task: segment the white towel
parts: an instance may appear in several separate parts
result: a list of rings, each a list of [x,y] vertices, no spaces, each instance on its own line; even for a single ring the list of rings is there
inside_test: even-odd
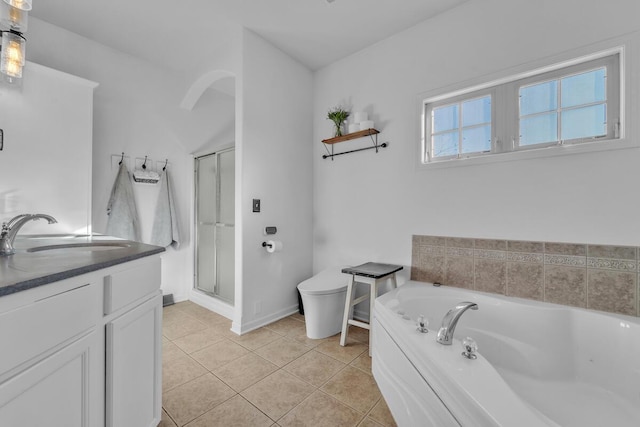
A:
[[[160,179],[160,188],[151,237],[151,244],[166,247],[173,244],[174,248],[179,248],[180,244],[179,232],[172,191],[169,182],[168,171],[165,170]]]
[[[131,180],[127,169],[124,163],[121,163],[115,182],[114,182],[107,208],[108,221],[107,222],[106,234],[113,236],[135,241],[140,241],[140,237],[137,212]]]

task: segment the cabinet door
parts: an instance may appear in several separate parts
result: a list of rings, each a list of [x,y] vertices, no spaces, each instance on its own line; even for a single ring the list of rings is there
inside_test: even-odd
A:
[[[161,418],[161,331],[162,295],[158,295],[108,323],[106,327],[107,346],[106,399],[106,427],[128,427],[157,426]]]
[[[96,358],[102,347],[99,341],[99,335],[95,330],[14,376],[0,385],[0,427],[36,427],[54,425],[69,427],[88,427],[96,424],[95,415],[99,413],[100,402],[96,402],[96,395],[90,391],[95,389],[102,376],[96,374]]]

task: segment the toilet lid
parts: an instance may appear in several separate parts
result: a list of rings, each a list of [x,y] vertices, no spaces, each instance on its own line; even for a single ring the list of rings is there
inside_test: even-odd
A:
[[[347,284],[350,276],[340,271],[348,266],[334,266],[321,271],[312,277],[300,283],[297,287],[300,292],[309,295],[316,295],[329,294],[343,291],[347,289]]]

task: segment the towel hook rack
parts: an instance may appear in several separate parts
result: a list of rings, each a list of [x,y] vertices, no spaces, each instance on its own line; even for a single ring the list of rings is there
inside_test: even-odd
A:
[[[142,168],[144,170],[146,170],[146,166],[147,158],[149,156],[145,156],[144,163],[143,161]]]
[[[121,165],[124,159],[124,154],[126,153],[122,152],[122,156],[120,161],[119,164],[120,165]]]
[[[162,170],[165,171],[167,167],[168,163],[168,159],[166,159],[165,164]]]

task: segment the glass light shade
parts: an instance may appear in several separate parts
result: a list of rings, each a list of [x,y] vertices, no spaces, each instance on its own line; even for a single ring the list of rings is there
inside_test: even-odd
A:
[[[30,11],[32,8],[32,0],[4,0],[4,2],[16,8],[20,9],[24,11]]]
[[[2,33],[2,46],[0,54],[0,73],[4,74],[10,77],[18,78],[22,78],[22,68],[25,63],[25,39],[17,34],[6,31]]]
[[[9,5],[4,2],[0,1],[0,30],[14,30],[23,33],[27,31],[28,17],[28,12],[22,10]]]

